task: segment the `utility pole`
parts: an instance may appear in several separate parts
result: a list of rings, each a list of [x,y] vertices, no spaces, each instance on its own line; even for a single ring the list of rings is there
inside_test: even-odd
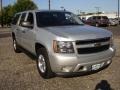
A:
[[[3,11],[2,4],[2,0],[0,0],[0,7],[1,11],[0,9],[1,13],[1,25],[3,28]]]
[[[118,1],[118,22],[120,20],[119,15],[120,15],[119,8],[119,0]]]
[[[98,17],[99,15],[100,7],[95,7],[96,9],[96,16],[98,13]]]
[[[51,1],[50,0],[48,1],[49,5],[49,11],[51,8]]]

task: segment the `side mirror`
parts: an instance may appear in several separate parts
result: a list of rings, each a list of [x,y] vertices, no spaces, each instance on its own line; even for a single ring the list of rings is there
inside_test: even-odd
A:
[[[33,24],[32,24],[29,22],[24,21],[24,22],[21,23],[21,25],[22,27],[33,28]]]

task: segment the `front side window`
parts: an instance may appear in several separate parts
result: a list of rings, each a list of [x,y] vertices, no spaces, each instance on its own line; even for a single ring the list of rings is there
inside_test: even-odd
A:
[[[31,11],[28,15],[27,20],[27,22],[30,22],[30,24],[34,24],[33,12],[32,14]]]
[[[93,18],[91,17],[90,17],[86,20],[91,20]]]
[[[52,12],[36,12],[36,18],[38,27],[45,27],[54,26],[58,26],[73,25],[83,25],[82,21],[75,15],[69,12],[54,12],[50,11]]]

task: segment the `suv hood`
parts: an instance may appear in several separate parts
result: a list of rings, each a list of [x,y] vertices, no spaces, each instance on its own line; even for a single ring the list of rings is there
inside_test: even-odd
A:
[[[109,37],[113,34],[109,31],[104,29],[99,28],[86,25],[82,25],[84,26],[60,26],[50,27],[46,27],[45,30],[47,30],[47,31],[52,33],[58,36],[71,39],[73,40],[77,40],[92,39],[101,38],[108,37]]]

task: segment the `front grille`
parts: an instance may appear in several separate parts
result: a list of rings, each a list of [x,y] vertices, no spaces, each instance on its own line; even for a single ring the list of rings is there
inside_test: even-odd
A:
[[[80,54],[86,54],[95,53],[107,50],[107,48],[108,50],[110,45],[105,45],[103,46],[97,47],[85,48],[78,48],[77,50],[79,55]]]
[[[110,45],[110,37],[105,37],[107,38],[103,38],[91,40],[77,40],[76,43],[76,48],[77,46],[76,50],[77,48],[77,53],[80,54],[88,54],[100,52],[104,51],[109,49]]]
[[[76,41],[76,45],[88,44],[92,43],[105,42],[110,40],[110,37],[106,37],[106,38],[95,39],[83,40],[78,40]]]

